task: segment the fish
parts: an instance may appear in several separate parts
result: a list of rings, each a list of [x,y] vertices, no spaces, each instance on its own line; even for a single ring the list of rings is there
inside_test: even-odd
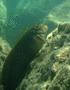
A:
[[[36,56],[39,51],[42,47],[45,42],[46,38],[45,33],[46,33],[48,29],[47,25],[39,24],[40,25],[36,25],[30,28],[23,36],[14,47],[6,59],[4,65],[3,64],[2,75],[2,83],[4,87],[4,90],[16,90],[16,89],[21,82],[23,78],[24,78],[27,71],[27,69],[30,63]]]

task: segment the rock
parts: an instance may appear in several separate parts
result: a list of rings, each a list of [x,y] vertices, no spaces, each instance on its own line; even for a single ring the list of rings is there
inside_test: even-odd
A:
[[[3,90],[2,81],[1,83],[2,75],[2,71],[3,65],[5,61],[6,57],[7,57],[11,50],[11,48],[8,42],[1,37],[0,38],[0,90]]]
[[[65,46],[67,47],[63,47],[59,49],[55,56],[55,59],[58,60],[60,61],[58,62],[62,62],[69,59],[70,55],[69,56],[70,50],[70,46]]]
[[[70,10],[69,12],[70,5],[69,0],[64,0],[64,2],[58,5],[51,10],[48,15],[48,19],[53,22],[59,24],[65,23],[69,23],[70,25],[70,19],[69,21],[70,17]]]
[[[48,89],[49,90],[69,90],[70,88],[70,65],[68,65],[66,64],[65,66],[63,65],[56,75],[51,83],[51,84]]]
[[[2,70],[3,64],[6,58],[10,52],[11,50],[11,48],[8,42],[1,37],[0,38],[0,70]]]
[[[7,9],[3,2],[4,1],[0,1],[0,24],[6,24],[7,18]]]
[[[69,28],[69,24],[64,24],[62,25],[58,25],[58,27],[49,34],[46,39],[46,43],[43,46],[40,51],[40,55],[33,60],[30,64],[30,67],[27,72],[25,76],[20,84],[17,89],[18,90],[69,90],[70,88],[70,37],[69,39],[70,33],[67,33],[66,29],[67,30],[69,31],[67,32],[70,32]],[[59,27],[59,26],[61,26],[60,30]]]
[[[0,35],[2,35],[6,32],[4,31],[7,23],[7,9],[2,0],[0,2]]]

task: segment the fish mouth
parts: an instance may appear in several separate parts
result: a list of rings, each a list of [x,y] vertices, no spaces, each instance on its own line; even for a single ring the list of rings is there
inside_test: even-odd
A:
[[[44,34],[48,32],[44,31],[41,30],[36,33],[40,34]]]
[[[47,33],[47,31],[45,30],[41,30],[37,32],[38,36],[43,37],[45,37]]]

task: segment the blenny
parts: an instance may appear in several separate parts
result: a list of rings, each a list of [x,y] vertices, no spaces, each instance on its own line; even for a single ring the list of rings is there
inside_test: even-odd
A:
[[[24,77],[26,73],[27,69],[27,68],[32,60],[34,59],[36,55],[42,47],[45,42],[46,38],[46,34],[44,33],[46,33],[48,29],[47,25],[39,24],[40,25],[36,25],[30,28],[28,32],[25,33],[25,34],[15,46],[10,53],[6,59],[3,67],[2,74],[2,83],[4,87],[4,90],[16,90],[17,87],[20,83]]]

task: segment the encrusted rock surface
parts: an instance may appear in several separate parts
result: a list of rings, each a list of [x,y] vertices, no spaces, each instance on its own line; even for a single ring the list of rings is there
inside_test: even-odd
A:
[[[22,81],[20,85],[18,86],[17,90],[70,90],[70,25],[68,24],[64,24],[60,25],[47,36],[46,41],[46,42],[40,51],[40,52],[39,56],[34,59],[31,63],[29,69],[28,67],[28,72],[27,72],[25,77]]]

